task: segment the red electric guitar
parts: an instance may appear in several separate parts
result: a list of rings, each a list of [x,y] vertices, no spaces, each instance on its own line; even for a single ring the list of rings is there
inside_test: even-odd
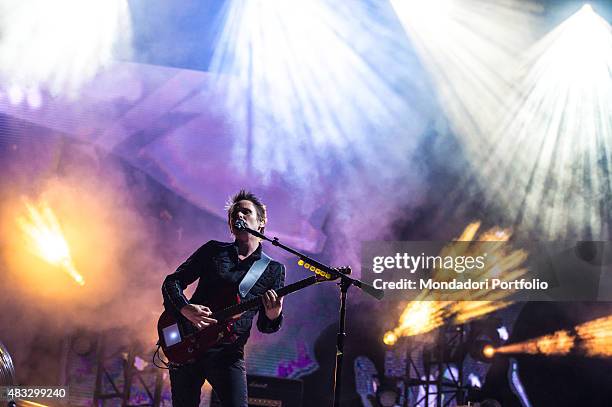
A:
[[[241,302],[234,285],[224,290],[220,290],[217,296],[204,304],[212,310],[211,318],[216,319],[218,323],[199,330],[188,320],[175,312],[164,311],[160,316],[157,326],[159,340],[158,342],[171,365],[179,365],[191,363],[213,346],[219,343],[232,341],[232,325],[236,318],[232,318],[250,309],[259,307],[262,302],[261,296],[247,301]],[[324,275],[315,275],[276,290],[278,296],[281,297],[322,281],[330,281],[329,274],[320,273]],[[350,274],[351,271],[349,267],[335,269],[344,274]]]

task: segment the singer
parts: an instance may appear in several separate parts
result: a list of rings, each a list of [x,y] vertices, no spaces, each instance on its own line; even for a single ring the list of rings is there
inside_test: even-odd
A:
[[[162,288],[165,307],[181,314],[197,327],[203,329],[218,322],[210,317],[211,310],[203,304],[223,287],[229,284],[237,288],[244,300],[263,295],[263,304],[260,308],[242,313],[233,326],[232,333],[227,340],[209,350],[196,362],[170,370],[173,407],[199,407],[201,387],[207,379],[225,407],[247,407],[247,387],[244,357],[244,347],[248,339],[254,316],[258,313],[257,328],[264,333],[272,333],[279,330],[283,321],[282,300],[275,291],[284,285],[285,267],[263,254],[260,239],[246,231],[244,227],[263,233],[267,220],[266,206],[253,194],[243,189],[229,200],[226,208],[229,228],[235,239],[232,243],[209,241],[193,253],[176,271],[165,278]],[[192,297],[188,300],[183,293],[184,288],[199,279],[198,284]]]

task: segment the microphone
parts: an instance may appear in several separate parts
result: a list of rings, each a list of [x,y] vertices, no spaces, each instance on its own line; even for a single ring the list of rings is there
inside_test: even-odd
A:
[[[239,231],[247,230],[248,228],[248,227],[245,221],[241,219],[237,219],[234,223],[234,228]]]
[[[264,235],[257,231],[249,228],[247,224],[244,220],[240,219],[237,219],[234,223],[234,228],[238,231],[245,231],[250,234],[262,239],[269,240]]]

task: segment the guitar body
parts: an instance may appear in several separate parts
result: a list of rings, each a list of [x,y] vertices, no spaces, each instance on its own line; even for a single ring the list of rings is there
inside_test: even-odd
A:
[[[188,320],[181,315],[165,310],[159,318],[157,326],[159,341],[165,355],[171,364],[178,365],[193,363],[209,349],[217,344],[233,340],[231,332],[234,319],[229,319],[199,330]],[[235,293],[236,289],[232,288],[220,293],[216,297],[202,305],[209,307],[214,315],[215,311],[234,306],[240,303],[240,299]]]

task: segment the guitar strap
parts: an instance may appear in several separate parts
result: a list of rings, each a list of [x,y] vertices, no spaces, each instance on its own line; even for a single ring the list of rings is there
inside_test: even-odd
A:
[[[240,283],[238,288],[239,294],[241,298],[245,298],[248,293],[252,288],[263,273],[267,267],[271,260],[270,256],[269,258],[262,250],[261,254],[261,258],[253,263],[249,270]]]

